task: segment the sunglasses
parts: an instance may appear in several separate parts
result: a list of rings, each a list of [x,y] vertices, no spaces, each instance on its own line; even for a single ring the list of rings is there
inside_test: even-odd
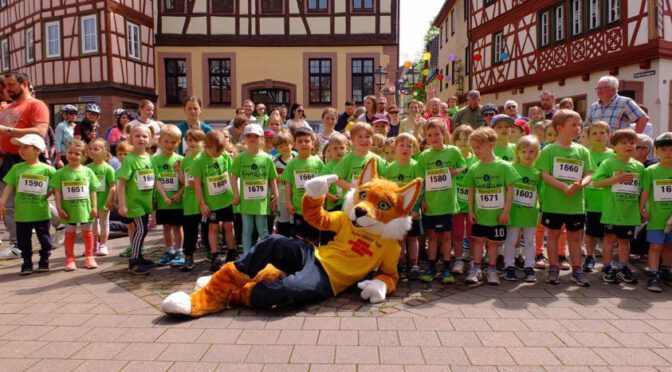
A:
[[[506,109],[514,109],[518,107],[516,106],[510,105],[512,106],[507,106]]]

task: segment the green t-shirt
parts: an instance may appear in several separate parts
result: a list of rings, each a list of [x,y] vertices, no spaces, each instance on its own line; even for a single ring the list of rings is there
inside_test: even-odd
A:
[[[280,178],[292,187],[292,197],[291,201],[293,206],[296,210],[297,214],[302,215],[302,199],[305,192],[305,183],[319,174],[323,166],[322,161],[316,156],[311,156],[307,159],[303,159],[296,157],[289,161]],[[278,197],[284,198],[284,194]]]
[[[585,206],[587,212],[597,212],[602,213],[603,209],[603,199],[604,189],[597,188],[593,187],[592,183],[585,188]],[[613,156],[614,154],[613,150],[609,149],[602,153],[597,153],[590,150],[589,151],[593,163],[597,169],[605,159]]]
[[[251,215],[269,215],[269,195],[270,189],[269,180],[273,180],[277,178],[277,172],[271,156],[261,151],[256,156],[244,151],[234,161],[231,173],[240,178],[239,184],[240,206],[240,213]]]
[[[68,218],[62,220],[63,223],[88,223],[93,221],[91,214],[92,208],[91,193],[95,191],[100,185],[98,178],[92,169],[81,165],[76,171],[67,166],[57,171],[50,181],[50,186],[61,192],[61,208],[68,214]]]
[[[155,155],[152,159],[157,180],[162,185],[167,197],[171,198],[178,193],[182,185],[179,179],[178,174],[175,168],[175,163],[182,160],[183,157],[174,152],[170,157],[160,154]],[[166,204],[160,194],[156,190],[155,195],[157,209],[163,210],[178,209],[182,209],[182,199],[169,205]]]
[[[404,186],[410,182],[417,178],[422,178],[422,174],[418,174],[417,162],[411,158],[409,163],[401,166],[397,160],[388,164],[383,177],[395,183],[400,187]],[[421,202],[421,198],[420,196],[414,207],[414,211],[418,212],[420,210]]]
[[[450,145],[444,145],[443,150],[437,151],[430,148],[422,152],[417,162],[418,173],[423,179],[423,187],[426,209],[424,214],[432,216],[458,213],[459,207],[457,203],[456,192],[454,185],[454,180],[450,173],[450,170],[466,167],[466,163],[458,148]]]
[[[204,200],[210,210],[218,210],[232,206],[233,195],[231,187],[230,173],[233,164],[233,160],[228,153],[224,152],[217,158],[213,158],[207,152],[203,152],[194,159],[191,165],[190,174],[194,177],[199,177],[201,180],[201,187]]]
[[[634,179],[630,182],[624,183],[618,183],[603,189],[603,211],[600,223],[621,226],[638,226],[642,223],[639,211],[639,196],[641,192],[641,182],[644,171],[644,166],[638,161],[631,159],[627,162],[623,162],[614,156],[603,161],[593,175],[593,180],[597,181],[606,179],[621,171],[632,174]]]
[[[666,168],[657,163],[645,169],[642,184],[642,190],[649,191],[648,204],[648,231],[664,230],[668,220],[672,215],[672,168]]]
[[[538,222],[539,215],[538,194],[538,190],[541,183],[541,175],[539,169],[525,167],[514,163],[513,167],[521,177],[518,181],[514,183],[514,196],[510,216],[510,226],[517,227],[536,227]]]
[[[508,143],[506,147],[499,147],[495,144],[494,151],[495,156],[503,160],[510,161],[508,162],[513,162],[515,157],[515,144],[511,143]]]
[[[188,216],[200,214],[200,210],[194,188],[194,183],[193,176],[190,174],[192,165],[195,159],[202,155],[202,152],[192,157],[187,155],[181,160],[181,170],[184,176],[185,188],[182,199],[183,215]]]
[[[457,200],[459,208],[459,213],[468,213],[468,188],[464,184],[465,179],[469,168],[479,160],[473,155],[465,160],[466,166],[464,171],[456,175],[453,179],[455,185]]]
[[[499,158],[495,158],[493,162],[487,163],[477,162],[468,170],[465,180],[465,185],[474,191],[474,212],[477,224],[485,226],[496,226],[501,225],[498,220],[501,213],[505,205],[506,195],[508,186],[518,181],[520,176],[509,162]]]
[[[337,186],[336,183],[332,183],[329,187],[329,193],[339,197],[339,200],[335,203],[333,203],[327,199],[325,204],[325,208],[330,211],[341,207],[343,203],[343,189]],[[319,174],[320,176],[324,175],[335,174],[335,169],[338,163],[337,161],[332,160],[324,164]],[[280,197],[283,198],[282,194]]]
[[[151,156],[148,153],[141,156],[136,155],[134,152],[130,152],[123,161],[121,166],[117,172],[117,179],[122,179],[126,180],[126,185],[125,189],[126,197],[126,205],[128,212],[128,218],[140,217],[152,213],[153,209],[153,198],[155,183],[155,174]]]
[[[353,152],[346,154],[336,166],[335,171],[339,178],[353,185],[357,185],[359,181],[363,168],[372,156],[376,158],[377,171],[379,175],[384,174],[386,163],[381,157],[371,151],[363,157],[358,156]]]
[[[87,167],[91,169],[95,174],[99,181],[99,187],[95,190],[97,195],[97,207],[100,211],[102,209],[107,210],[106,203],[109,194],[109,190],[116,181],[116,177],[114,168],[106,162],[104,162],[99,165],[96,165],[93,163],[88,164]]]
[[[49,220],[51,216],[47,195],[50,187],[50,182],[56,172],[55,168],[43,163],[38,163],[31,165],[22,162],[13,165],[2,181],[6,184],[13,186],[14,190],[15,205],[14,210],[16,222],[33,222]]]
[[[554,143],[546,146],[541,152],[536,164],[536,168],[543,172],[544,170],[560,181],[570,185],[582,179],[585,175],[593,172],[595,168],[588,150],[584,146],[574,143],[569,147],[561,147]],[[566,196],[564,192],[549,185],[544,182],[544,190],[542,194],[541,205],[542,212],[553,213],[568,215],[584,214],[584,195],[583,188],[571,196]]]

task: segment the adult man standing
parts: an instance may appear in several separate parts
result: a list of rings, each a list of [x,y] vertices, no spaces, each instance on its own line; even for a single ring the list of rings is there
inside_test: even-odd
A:
[[[426,108],[426,113],[423,117],[428,120],[434,117],[440,118],[446,123],[446,128],[452,132],[451,123],[449,118],[442,114],[442,102],[439,97],[434,97],[428,101]]]
[[[519,119],[521,116],[518,112],[518,105],[516,101],[512,100],[507,100],[505,103],[504,109],[504,113],[508,116],[515,119]]]
[[[13,165],[22,161],[19,155],[19,147],[11,143],[11,138],[23,136],[27,134],[36,134],[43,138],[47,135],[50,114],[47,105],[42,101],[32,97],[29,89],[30,85],[29,76],[21,72],[7,72],[4,77],[5,92],[13,102],[0,114],[0,150],[3,155],[3,160],[0,166],[0,194],[6,185],[2,180]],[[8,199],[4,216],[5,226],[10,236],[10,249],[16,246],[16,226],[14,220],[14,198],[12,194]]]
[[[345,101],[345,111],[339,115],[337,122],[334,129],[337,131],[342,132],[344,131],[350,118],[354,114],[355,108],[355,104],[350,100]]]
[[[377,104],[377,113],[386,115],[387,113],[387,101],[386,97],[381,95],[382,96],[378,97]]]
[[[555,113],[555,103],[556,99],[555,95],[552,91],[546,90],[541,93],[540,97],[541,107],[543,111],[546,120],[552,120],[552,118]]]
[[[619,83],[618,79],[612,76],[602,76],[598,82],[597,90],[598,101],[593,103],[588,110],[586,115],[585,122],[586,125],[598,120],[608,123],[611,129],[612,133],[619,129],[628,128],[632,122],[636,123],[635,130],[638,134],[643,132],[649,120],[649,118],[632,99],[617,94]]]
[[[464,124],[469,125],[475,129],[483,126],[485,122],[481,113],[480,96],[480,92],[477,90],[470,90],[467,95],[467,104],[468,105],[457,111],[455,115],[455,120],[456,126]]]

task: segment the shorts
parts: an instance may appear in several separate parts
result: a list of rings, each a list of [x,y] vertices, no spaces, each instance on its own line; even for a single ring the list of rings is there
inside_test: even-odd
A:
[[[180,225],[183,217],[183,209],[157,209],[156,214],[156,221],[157,225]]]
[[[234,217],[232,205],[218,210],[211,211],[207,219],[207,223],[212,224],[216,224],[222,222],[234,222]]]
[[[647,230],[647,241],[651,244],[672,244],[672,233],[666,233],[662,230]]]
[[[556,230],[560,230],[564,224],[567,231],[574,232],[584,229],[585,219],[585,214],[563,214],[542,212],[542,225],[549,229]]]
[[[505,242],[507,234],[507,230],[506,226],[502,225],[492,226],[487,226],[476,224],[472,225],[471,236],[475,238],[480,238],[495,242]]]
[[[447,232],[451,231],[452,225],[452,214],[445,214],[441,215],[430,216],[424,215],[422,217],[423,225],[426,230],[432,230],[436,232]]]
[[[131,218],[126,217],[119,215],[119,219],[122,223],[126,225],[133,224],[134,222],[135,221]]]
[[[615,235],[619,239],[635,239],[635,226],[627,226],[613,225],[605,224],[605,230],[606,234]]]
[[[600,222],[602,213],[598,212],[586,212],[586,225],[585,234],[592,237],[597,238],[603,238],[605,235],[605,225]]]
[[[417,237],[421,235],[422,235],[422,230],[420,222],[420,220],[412,220],[412,224],[410,229],[407,234],[408,237]]]

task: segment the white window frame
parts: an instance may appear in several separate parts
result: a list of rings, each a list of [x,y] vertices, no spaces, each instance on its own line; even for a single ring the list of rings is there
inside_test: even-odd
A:
[[[451,35],[454,35],[455,33],[455,10],[453,9],[450,14],[450,29]]]
[[[127,22],[127,35],[126,33],[127,41],[127,57],[140,60],[141,58],[141,49],[142,45],[141,42],[140,29],[140,25],[131,22]]]
[[[565,38],[565,15],[564,11],[565,9],[563,4],[554,8],[554,40],[557,42],[563,41]]]
[[[45,44],[45,50],[46,58],[60,58],[62,55],[62,38],[61,25],[60,21],[53,21],[49,22],[46,22],[44,27],[45,33],[45,38],[44,36]],[[50,39],[50,28],[55,27],[57,31],[57,40]],[[54,46],[56,50],[52,50],[52,46]]]
[[[26,63],[33,63],[35,60],[35,47],[34,28],[30,27],[25,30],[25,51]]]
[[[621,0],[607,0],[607,24],[609,24],[620,21],[621,17]]]
[[[601,25],[600,0],[589,0],[588,15],[588,29],[593,30],[598,29]]]
[[[547,10],[539,14],[539,19],[540,41],[540,46],[543,47],[550,45],[550,12],[551,11]]]
[[[503,53],[504,49],[504,35],[502,31],[500,31],[493,34],[493,61],[494,63],[498,63],[503,62],[501,55]]]
[[[6,38],[0,41],[0,67],[4,73],[4,71],[9,71],[11,67],[10,60],[9,40],[10,39]]]
[[[583,0],[571,0],[572,12],[572,36],[580,35],[583,31]]]
[[[81,44],[81,50],[82,54],[87,54],[98,53],[99,49],[98,42],[98,22],[97,15],[91,14],[92,15],[81,16],[80,20],[81,38],[80,36]],[[93,21],[93,34],[87,34],[87,31],[85,25],[88,21]],[[87,40],[93,42],[93,47],[87,49]]]

